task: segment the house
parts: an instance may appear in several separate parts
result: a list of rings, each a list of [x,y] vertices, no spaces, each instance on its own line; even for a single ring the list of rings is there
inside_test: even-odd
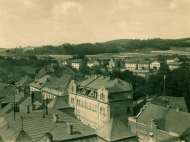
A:
[[[79,70],[80,67],[82,63],[82,59],[76,59],[71,61],[73,62],[71,63],[72,67],[78,70]]]
[[[44,85],[48,84],[46,83],[53,80],[56,79],[48,75],[45,75],[45,76],[29,84],[30,88],[30,92],[37,91],[41,91],[42,88],[46,86]]]
[[[149,60],[139,60],[137,67],[138,70],[149,70]]]
[[[128,126],[133,132],[138,134],[139,140],[140,141],[152,142],[161,141],[174,141],[176,142],[189,141],[190,131],[190,122],[189,124],[190,118],[190,114],[182,111],[179,109],[181,108],[171,109],[169,104],[167,107],[164,107],[152,104],[147,103],[141,110],[139,114],[137,116],[128,118],[128,122],[129,126]]]
[[[173,109],[180,108],[181,111],[189,113],[188,112],[188,110],[185,99],[183,98],[185,97],[180,97],[164,96],[158,96],[160,97],[156,97],[151,100],[151,103],[159,106],[167,107],[167,105],[170,105],[170,108]]]
[[[168,66],[171,71],[180,67],[183,63],[184,62],[170,62],[166,64],[168,65]]]
[[[18,112],[15,116],[15,121],[13,118],[13,114],[4,114],[6,115],[0,117],[0,139],[2,142],[17,141],[21,142],[22,141],[32,142],[36,141],[41,142],[47,141],[50,142],[57,142],[78,141],[82,141],[86,142],[91,141],[98,142],[95,130],[89,126],[86,125],[76,119],[65,113],[59,110],[54,109],[50,109],[44,113],[43,114],[43,110],[35,111],[31,113],[22,113]]]
[[[133,70],[132,73],[133,71],[133,75],[139,76],[145,78],[146,76],[149,72],[149,70]]]
[[[64,75],[60,78],[57,78],[53,80],[47,82],[45,86],[43,87],[41,91],[42,91],[42,95],[44,99],[48,99],[47,98],[51,100],[56,97],[59,96],[66,96],[66,99],[68,99],[68,93],[67,89],[71,80],[71,75]]]
[[[118,67],[118,62],[115,58],[111,58],[111,60],[109,62],[108,68],[114,68]]]
[[[132,70],[136,70],[137,68],[137,61],[135,60],[126,60],[125,63],[125,69],[132,71]]]
[[[91,60],[87,62],[87,66],[90,68],[92,68],[94,66],[99,66],[99,62],[96,60]]]
[[[73,79],[71,82],[69,86],[69,105],[75,109],[75,111],[74,112],[78,119],[87,124],[88,124],[93,127],[97,127],[101,126],[106,122],[107,122],[114,116],[115,116],[119,119],[126,125],[127,125],[127,121],[126,121],[129,116],[133,116],[133,103],[132,99],[133,99],[132,85],[129,83],[117,78],[116,79],[112,79],[109,77],[99,76],[95,75],[94,77],[91,77],[81,82],[80,87]]]
[[[150,69],[158,70],[160,67],[160,62],[156,61],[154,61],[150,63]]]
[[[59,77],[60,77],[64,75],[71,75],[71,76],[74,80],[75,76],[75,72],[69,67],[58,67],[56,70],[55,74]]]
[[[47,66],[47,67],[40,69],[40,70],[36,76],[35,75],[35,80],[39,79],[45,76],[46,75],[50,75],[54,76],[55,71],[53,67],[54,66]]]
[[[16,85],[23,86],[27,86],[35,80],[30,77],[31,76],[26,75],[23,77],[15,83]]]
[[[179,59],[177,57],[173,59],[167,59],[166,61],[167,65],[168,63],[179,62]]]
[[[101,141],[125,141],[138,142],[138,138],[137,138],[136,134],[132,133],[127,126],[126,126],[118,119],[116,118],[118,117],[114,117],[112,118],[101,127],[100,127],[96,130],[97,132],[98,140]]]

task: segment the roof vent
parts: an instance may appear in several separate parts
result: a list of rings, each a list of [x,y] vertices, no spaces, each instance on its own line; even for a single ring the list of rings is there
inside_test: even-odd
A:
[[[56,124],[58,121],[58,114],[53,113],[53,120]]]
[[[49,133],[45,133],[45,134],[47,138],[47,142],[52,142],[53,140],[53,135]]]
[[[73,132],[73,124],[71,123],[67,123],[67,132],[71,135]]]
[[[177,107],[176,110],[176,112],[178,112],[182,110],[182,109]]]

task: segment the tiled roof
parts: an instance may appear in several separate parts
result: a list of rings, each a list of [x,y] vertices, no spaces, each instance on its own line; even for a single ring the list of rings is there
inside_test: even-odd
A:
[[[130,91],[132,88],[132,86],[127,82],[117,78],[118,79],[109,79],[109,77],[104,77],[103,80],[101,76],[99,76],[96,78],[92,77],[87,79],[82,82],[80,86],[83,87],[89,88],[97,90],[98,89],[102,86],[104,86],[106,90],[110,91],[108,92],[110,93],[117,92]]]
[[[39,79],[43,77],[45,74],[46,76],[47,71],[44,67],[43,69],[41,69],[35,77],[35,78]]]
[[[33,141],[29,135],[23,130],[21,130],[16,139],[16,142],[33,142]]]
[[[150,102],[153,104],[165,107],[167,106],[167,104],[171,105],[172,110],[173,109],[179,108],[183,109],[180,111],[188,112],[187,106],[185,101],[183,97],[179,97],[163,96],[159,96],[161,97],[156,97]]]
[[[53,136],[53,140],[57,141],[60,140],[67,140],[76,138],[80,138],[86,136],[91,136],[96,134],[94,129],[93,129],[89,126],[86,125],[74,118],[58,110],[50,109],[49,111],[48,109],[48,113],[43,119],[42,115],[42,111],[36,111],[29,113],[24,113],[26,114],[20,113],[16,113],[15,117],[16,117],[14,122],[13,118],[13,114],[7,114],[2,117],[0,117],[0,134],[1,138],[3,135],[3,140],[6,141],[10,141],[11,137],[15,137],[16,134],[21,131],[22,125],[22,121],[20,117],[22,116],[24,117],[23,122],[23,129],[29,136],[32,140],[36,141],[40,141],[44,137],[45,133],[50,132]],[[74,131],[72,135],[68,134],[66,128],[67,130],[67,122],[72,123]],[[53,113],[58,114],[58,121],[57,123],[53,122],[52,115]],[[7,134],[7,136],[5,139],[5,134]],[[9,126],[11,127],[7,127],[7,125]]]
[[[30,84],[29,85],[35,88],[40,89],[43,87],[45,87],[48,81],[50,81],[54,80],[54,78],[48,75],[47,75],[43,77],[38,80],[33,82]]]
[[[52,81],[50,81],[46,83],[46,87],[43,88],[42,91],[48,92],[55,95],[68,95],[67,92],[67,90],[66,90],[71,80],[71,75],[64,75],[60,78],[57,78]]]
[[[161,121],[158,123],[162,124],[163,127],[163,122],[165,123],[165,125],[165,130],[163,131],[169,132],[173,132],[178,134],[181,135],[190,127],[190,114],[185,112],[179,111],[178,113],[176,110],[151,104],[149,104],[142,113],[141,113],[137,119],[138,122],[143,123],[147,125],[149,124],[151,119],[159,119],[164,118],[165,120],[165,122],[163,121],[161,123]],[[159,128],[159,125],[158,126]]]
[[[136,137],[136,135],[129,130],[121,121],[116,118],[111,118],[110,121],[106,122],[103,126],[97,129],[97,135],[102,138],[108,141],[114,141],[123,139],[132,137]]]
[[[25,76],[21,78],[17,83],[16,81],[16,85],[21,85],[19,86],[28,85],[34,81],[34,79],[33,79],[27,75],[25,75]]]
[[[56,98],[51,101],[48,105],[48,108],[53,109],[57,109],[66,108],[70,107],[67,101],[65,100],[68,100],[68,97],[58,96]]]
[[[71,63],[81,63],[82,61],[82,59],[76,59],[71,61],[73,62]]]
[[[151,62],[148,60],[139,60],[138,64],[149,64]]]
[[[0,98],[3,98],[8,96],[9,94],[9,92],[10,94],[13,89],[13,87],[11,86],[7,86],[1,89],[3,90],[0,90]]]

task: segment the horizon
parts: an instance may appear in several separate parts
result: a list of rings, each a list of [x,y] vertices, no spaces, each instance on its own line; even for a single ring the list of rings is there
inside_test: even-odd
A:
[[[36,0],[24,0],[26,1],[16,0],[14,1],[9,0],[5,1],[0,1],[0,13],[1,17],[0,28],[0,48],[8,48],[25,47],[29,46],[33,47],[47,45],[60,45],[66,43],[74,44],[104,42],[122,39],[151,39],[155,38],[168,39],[178,39],[190,37],[190,21],[188,17],[190,2],[190,0],[180,0],[182,1],[172,0],[165,1],[147,0],[143,1],[139,0],[106,0],[102,1],[98,0],[94,0],[90,1],[86,0],[80,0],[76,1],[72,0],[49,0],[44,2]]]

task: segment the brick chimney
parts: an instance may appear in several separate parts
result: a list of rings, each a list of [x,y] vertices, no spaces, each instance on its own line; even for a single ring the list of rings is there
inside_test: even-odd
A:
[[[47,137],[47,141],[45,142],[53,142],[53,135],[49,133],[45,133],[46,137]]]
[[[27,105],[27,113],[30,113],[30,105]]]
[[[53,113],[53,120],[56,124],[58,121],[58,114]]]
[[[67,132],[71,135],[73,132],[73,124],[71,123],[67,123]]]

